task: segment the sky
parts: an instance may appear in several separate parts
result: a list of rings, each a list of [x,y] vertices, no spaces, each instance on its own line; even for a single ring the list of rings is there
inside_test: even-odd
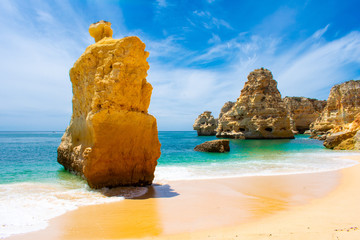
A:
[[[208,109],[217,117],[223,104],[228,101],[236,101],[250,72],[261,67],[271,70],[282,96],[301,96],[326,100],[332,85],[360,78],[360,4],[359,0],[306,0],[302,1],[268,0],[119,0],[51,0],[0,0],[0,131],[63,131],[68,126],[72,112],[72,89],[69,77],[69,70],[88,45],[93,44],[94,40],[88,33],[89,25],[100,20],[111,21],[114,34],[113,38],[137,35],[146,45],[146,51],[151,52],[148,60],[150,67],[147,79],[153,86],[153,90],[149,112],[157,118],[159,131],[175,131],[192,130],[192,124],[200,113]]]

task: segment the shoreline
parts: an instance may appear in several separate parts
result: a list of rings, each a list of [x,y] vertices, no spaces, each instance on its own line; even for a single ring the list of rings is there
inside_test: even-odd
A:
[[[258,176],[249,176],[234,178],[176,181],[169,181],[161,185],[155,184],[148,188],[148,192],[141,197],[123,200],[119,202],[81,207],[75,210],[50,220],[49,225],[46,229],[24,234],[14,235],[5,239],[97,239],[101,238],[114,239],[143,238],[154,239],[206,239],[212,236],[216,239],[231,239],[241,236],[246,239],[260,239],[269,233],[273,236],[285,237],[280,239],[306,239],[307,234],[315,234],[312,227],[303,229],[303,232],[298,229],[286,231],[290,222],[295,222],[298,227],[309,222],[307,220],[303,223],[296,220],[299,216],[303,216],[299,209],[307,210],[316,204],[320,205],[313,210],[323,209],[322,202],[328,201],[351,185],[353,190],[354,181],[360,184],[360,176],[356,178],[356,172],[360,172],[360,164],[348,168],[326,172],[290,174],[286,175]],[[360,155],[350,155],[345,159],[360,160]],[[360,231],[354,231],[355,235],[360,237]],[[323,234],[328,235],[333,233],[326,230]],[[344,232],[338,231],[334,233],[341,234]],[[342,196],[347,199],[352,196]],[[360,209],[358,219],[360,224]],[[332,225],[328,223],[327,229]],[[317,236],[323,236],[319,232]]]

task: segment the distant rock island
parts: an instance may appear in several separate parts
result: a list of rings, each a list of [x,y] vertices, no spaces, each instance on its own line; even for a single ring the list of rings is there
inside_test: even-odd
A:
[[[111,22],[100,21],[91,25],[89,29],[90,35],[95,38],[95,44],[90,45],[75,63],[69,72],[73,90],[73,112],[70,123],[63,136],[58,151],[58,162],[64,166],[66,170],[82,175],[87,181],[90,187],[95,188],[132,185],[139,186],[151,184],[153,180],[157,160],[160,156],[160,143],[158,139],[158,135],[156,119],[148,113],[152,90],[152,86],[146,80],[149,65],[146,59],[150,54],[145,51],[145,44],[137,37],[126,37],[122,39],[112,39]]]
[[[324,141],[324,146],[328,148],[339,150],[360,150],[360,80],[352,80],[333,86],[331,90],[327,101],[303,97],[286,97],[282,99],[275,80],[269,70],[262,68],[255,70],[248,75],[248,80],[243,88],[239,97],[236,102],[226,102],[220,112],[217,124],[216,136],[222,138],[247,139],[262,139],[293,138],[295,134],[300,133],[311,134],[311,137]]]
[[[210,111],[205,111],[204,113],[200,114],[193,125],[193,129],[198,131],[197,132],[198,136],[212,136],[216,134],[217,122],[218,120],[216,119],[212,116]]]
[[[277,83],[273,78],[272,73],[266,69],[262,68],[255,70],[248,75],[248,80],[241,92],[240,96],[231,108],[219,118],[218,126],[216,136],[224,138],[247,139],[279,139],[294,138],[294,135],[290,127],[290,119],[286,110],[285,105],[277,88]]]

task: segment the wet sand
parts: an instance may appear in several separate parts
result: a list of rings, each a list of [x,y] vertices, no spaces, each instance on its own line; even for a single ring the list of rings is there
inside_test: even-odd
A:
[[[306,239],[360,239],[360,187],[360,164],[350,168],[336,171],[317,173],[274,176],[263,176],[205,180],[174,181],[153,185],[147,189],[147,193],[139,197],[114,203],[83,207],[51,220],[49,226],[43,230],[26,234],[16,235],[7,239],[125,239],[134,238],[157,239]],[[355,157],[347,157],[360,161],[360,156]],[[111,194],[117,194],[115,189]]]

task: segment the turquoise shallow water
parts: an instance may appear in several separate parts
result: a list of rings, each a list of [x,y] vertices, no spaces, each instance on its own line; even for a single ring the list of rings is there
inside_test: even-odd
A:
[[[90,190],[85,181],[63,170],[62,166],[57,163],[57,148],[61,140],[62,132],[0,132],[0,227],[0,238],[41,229],[46,227],[50,219],[82,206],[118,201],[122,201],[126,197],[134,197],[143,195],[148,189],[144,187],[125,189],[121,196],[105,197],[108,189]],[[195,131],[191,132],[159,132],[159,139],[162,145],[161,149],[162,153],[155,174],[155,182],[162,183],[173,180],[201,179],[261,175],[287,174],[333,170],[353,165],[353,161],[339,159],[340,156],[359,153],[339,152],[325,149],[320,141],[310,139],[306,136],[300,134],[293,140],[230,140],[231,153],[206,153],[192,151],[195,146],[205,141],[216,139],[215,137],[198,137]]]
[[[158,162],[157,178],[171,180],[176,179],[218,177],[241,175],[261,175],[275,173],[318,171],[340,168],[349,163],[330,160],[344,153],[330,150],[323,147],[321,141],[310,139],[305,135],[297,135],[295,140],[230,140],[231,152],[223,154],[195,152],[192,148],[205,141],[217,139],[213,136],[207,137],[198,137],[195,131],[191,132],[159,132],[159,139],[162,145],[161,149],[162,154]],[[0,184],[19,182],[60,182],[77,179],[73,175],[66,173],[56,160],[56,150],[61,140],[62,132],[0,132],[0,172]],[[194,173],[189,176],[189,172]]]

